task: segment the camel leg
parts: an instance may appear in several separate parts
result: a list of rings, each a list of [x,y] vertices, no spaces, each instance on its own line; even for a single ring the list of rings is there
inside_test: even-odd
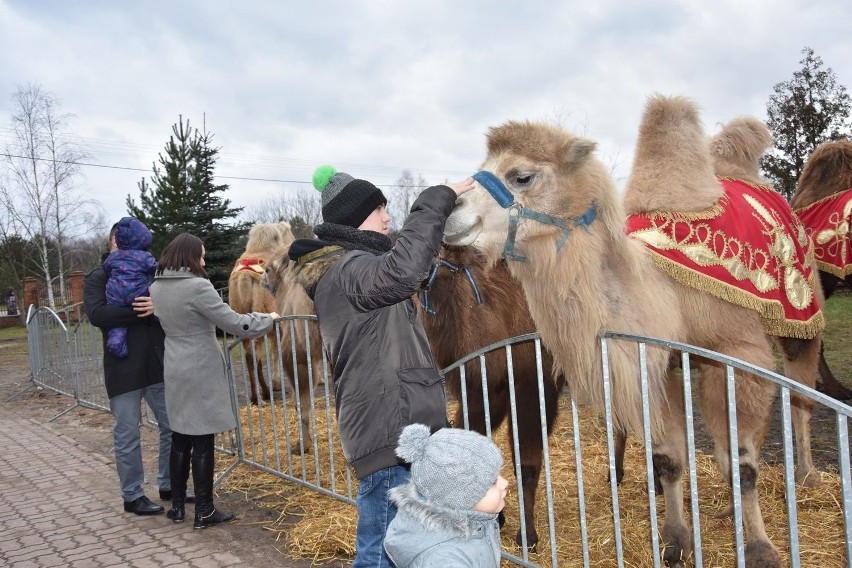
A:
[[[683,568],[692,554],[692,534],[685,521],[684,494],[682,479],[687,462],[685,416],[681,379],[668,370],[667,383],[667,403],[666,418],[657,425],[659,430],[652,432],[653,458],[653,469],[651,473],[659,482],[663,490],[665,505],[665,517],[660,534],[664,544],[664,561],[667,566]],[[652,416],[657,412],[652,408]]]
[[[521,485],[524,501],[523,515],[526,532],[526,545],[529,550],[535,551],[539,538],[536,530],[535,513],[535,506],[537,498],[537,488],[543,461],[543,443],[541,437],[541,428],[538,388],[534,385],[516,383],[517,388],[516,399],[520,456],[512,455],[514,472],[520,458]],[[486,427],[481,382],[478,369],[466,374],[467,386],[468,421],[470,429],[486,435]],[[492,431],[498,429],[509,414],[509,393],[495,387],[489,389],[489,403],[490,423]],[[557,387],[551,382],[545,380],[545,391],[547,430],[549,434],[557,413]],[[452,418],[453,427],[464,428],[463,406],[461,401]],[[514,448],[513,428],[510,417],[507,433],[510,448]],[[523,546],[522,532],[519,526],[515,539],[517,546]],[[508,385],[508,380],[498,382],[500,386]],[[505,520],[501,511],[500,517],[501,525]]]
[[[270,389],[276,392],[280,392],[282,387],[282,383],[280,375],[283,366],[280,360],[280,347],[277,340],[275,326],[265,339],[265,350],[269,355],[272,367],[271,371],[268,370]]]
[[[742,501],[743,523],[746,543],[745,558],[747,566],[758,566],[772,568],[781,568],[781,561],[777,550],[768,538],[758,500],[757,489],[759,453],[769,425],[769,413],[776,391],[775,385],[748,374],[737,373],[736,386],[740,490]],[[706,425],[714,441],[714,454],[723,477],[731,484],[731,464],[727,413],[728,405],[726,393],[724,368],[716,364],[701,364],[701,380],[699,384],[699,394]],[[765,368],[772,368],[772,358],[767,344],[765,354],[761,346],[742,344],[737,346],[727,346],[729,354]]]
[[[627,433],[619,429],[615,429],[613,437],[614,441],[614,447],[613,449],[615,461],[616,479],[616,483],[619,484],[622,482],[624,475],[624,458],[626,450]],[[608,473],[607,482],[609,483],[612,481]]]
[[[261,396],[266,400],[270,399],[269,391],[264,378],[262,366],[262,361],[256,357],[256,351],[254,341],[246,338],[243,342],[243,347],[251,394],[250,397],[251,404],[257,404],[258,400],[257,388],[259,384],[261,391]]]
[[[815,404],[810,398],[793,393],[791,397],[792,413],[792,420],[794,429],[796,449],[796,461],[795,478],[797,482],[808,487],[818,487],[821,482],[820,474],[813,464],[811,449],[811,429],[810,422]],[[810,340],[806,340],[787,338],[777,338],[783,354],[784,368],[786,376],[812,388],[815,387],[818,362],[822,340],[818,337]]]
[[[543,447],[538,390],[530,385],[520,385],[516,397],[519,444],[521,465],[520,469],[524,503],[524,518],[528,550],[535,551],[539,539],[536,528],[535,509],[537,498],[537,490],[543,462]],[[552,381],[545,379],[544,388],[546,435],[550,434],[558,413],[558,386]],[[513,428],[511,422],[507,431],[510,447],[514,448]],[[519,526],[515,541],[518,546],[523,546],[522,533]],[[513,452],[513,466],[516,460]],[[508,395],[503,397],[508,403]],[[492,421],[496,420],[492,412]]]
[[[313,401],[310,395],[310,388],[308,384],[308,370],[307,366],[303,360],[304,354],[300,353],[295,372],[295,376],[291,380],[291,386],[293,387],[294,401],[298,396],[298,406],[296,407],[301,426],[301,438],[298,431],[296,437],[290,442],[291,454],[311,453],[313,446],[313,438],[311,424],[311,413]]]

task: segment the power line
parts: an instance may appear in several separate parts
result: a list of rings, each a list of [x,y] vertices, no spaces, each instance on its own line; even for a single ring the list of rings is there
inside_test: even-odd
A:
[[[29,159],[46,162],[53,162],[83,166],[110,169],[131,171],[147,173],[153,171],[148,169],[135,168],[124,166],[118,166],[85,162],[34,157],[11,154],[0,154],[8,158]],[[215,175],[214,178],[244,181],[255,181],[277,183],[281,183],[304,184],[311,185],[312,181],[294,180],[289,180],[235,176]],[[373,184],[379,187],[397,187],[393,184]]]
[[[95,155],[102,154],[120,157],[143,158],[148,159],[151,154],[159,154],[163,148],[132,142],[86,137],[75,134],[65,133],[59,136],[92,151]],[[287,168],[314,170],[312,169],[323,161],[252,154],[235,153],[220,149],[219,155],[222,159],[220,165],[227,167],[235,166],[249,166],[254,169]],[[336,162],[340,168],[358,170],[369,174],[389,177],[405,170],[443,177],[454,172],[440,169],[353,163],[349,162]],[[288,183],[310,183],[303,181],[298,181],[258,178],[252,178],[217,176],[228,179],[255,181],[266,181]],[[0,141],[4,138],[11,139],[15,130],[0,127]],[[126,169],[130,171],[150,171],[88,163],[84,165],[116,169]],[[465,173],[456,171],[459,176]]]

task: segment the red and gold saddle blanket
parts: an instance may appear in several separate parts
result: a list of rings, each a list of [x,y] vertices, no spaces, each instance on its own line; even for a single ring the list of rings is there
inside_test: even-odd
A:
[[[814,292],[813,250],[805,229],[782,196],[771,188],[751,185],[740,180],[719,179],[726,192],[714,206],[704,211],[683,213],[666,211],[645,212],[628,216],[625,233],[646,245],[660,268],[676,281],[741,306],[758,311],[767,334],[812,339],[824,328],[824,320]]]
[[[823,199],[803,208],[794,210],[808,231],[814,243],[814,256],[819,269],[832,274],[842,279],[852,274],[852,188]]]
[[[238,259],[232,271],[232,274],[242,271],[248,271],[259,278],[265,271],[265,266],[264,268],[265,260],[258,258],[245,258],[241,259]]]

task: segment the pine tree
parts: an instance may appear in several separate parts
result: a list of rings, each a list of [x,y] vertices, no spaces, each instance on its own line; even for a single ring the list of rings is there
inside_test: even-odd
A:
[[[806,56],[800,62],[803,68],[794,73],[792,80],[776,84],[767,106],[767,124],[775,139],[775,148],[763,158],[761,165],[765,174],[779,191],[789,200],[795,191],[798,179],[808,158],[815,148],[823,142],[848,136],[850,131],[850,98],[844,85],[838,85],[834,72],[829,68],[823,69],[823,60],[807,47],[801,52]]]
[[[150,185],[144,178],[139,182],[140,198],[139,207],[129,195],[127,201],[129,214],[139,219],[147,225],[153,234],[152,252],[156,257],[174,237],[183,232],[189,232],[201,238],[205,246],[206,269],[211,280],[217,288],[226,286],[232,264],[242,251],[240,244],[248,229],[247,223],[227,223],[239,215],[243,208],[231,208],[230,200],[220,197],[230,187],[226,184],[214,184],[214,170],[219,150],[211,145],[212,133],[191,128],[189,121],[184,122],[181,115],[178,123],[174,124],[170,138],[153,169]]]
[[[234,221],[244,209],[231,207],[231,201],[220,196],[230,188],[227,184],[215,185],[213,172],[219,149],[212,146],[212,134],[206,131],[194,137],[192,146],[195,162],[194,175],[190,181],[190,193],[197,196],[200,206],[196,213],[199,225],[199,235],[205,243],[206,255],[206,269],[211,280],[218,289],[227,286],[229,276],[234,263],[243,251],[245,237],[250,227],[248,223]]]

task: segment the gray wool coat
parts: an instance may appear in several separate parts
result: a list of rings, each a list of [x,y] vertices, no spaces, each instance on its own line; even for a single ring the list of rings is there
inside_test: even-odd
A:
[[[172,430],[187,435],[202,435],[230,430],[236,427],[230,386],[226,374],[225,359],[215,332],[217,327],[232,335],[245,338],[263,335],[271,329],[274,321],[270,315],[257,313],[239,314],[233,311],[220,297],[209,280],[195,275],[185,269],[164,271],[150,287],[150,295],[154,304],[154,312],[166,334],[164,370],[167,412]]]

